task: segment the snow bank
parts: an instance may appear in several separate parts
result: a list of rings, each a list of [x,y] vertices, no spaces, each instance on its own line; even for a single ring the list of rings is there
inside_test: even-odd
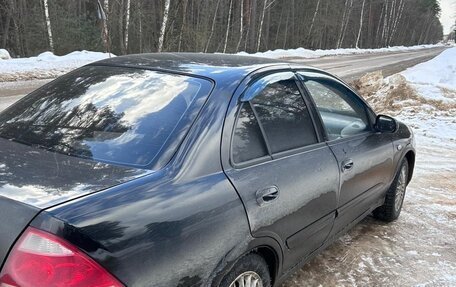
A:
[[[8,51],[4,49],[0,49],[0,60],[6,60],[11,59],[11,57]]]
[[[445,44],[437,44],[433,45],[420,45],[407,47],[405,46],[398,46],[385,48],[373,49],[357,49],[353,48],[341,49],[319,50],[311,50],[302,48],[292,49],[282,50],[284,49],[270,50],[265,52],[261,52],[250,54],[243,52],[238,53],[238,55],[245,55],[262,57],[273,58],[291,58],[295,57],[308,58],[317,58],[325,56],[346,55],[360,54],[377,53],[391,52],[412,51],[431,48],[439,47],[443,47]]]
[[[456,48],[451,48],[429,61],[410,68],[403,72],[384,79],[380,72],[368,74],[355,82],[355,86],[378,113],[390,114],[405,122],[414,129],[418,144],[431,150],[439,148],[443,151],[456,150]]]
[[[403,112],[409,108],[416,112],[423,112],[427,111],[436,112],[451,112],[456,119],[456,47],[444,51],[439,55],[431,60],[417,65],[406,70],[400,73],[384,79],[380,71],[368,74],[353,83],[363,96],[372,101],[374,108],[381,109],[380,111]]]
[[[431,60],[408,69],[401,73],[412,85],[421,94],[428,99],[441,100],[447,102],[456,102],[456,99],[447,98],[446,93],[456,92],[456,48],[451,48],[443,52],[438,56]]]
[[[45,52],[35,57],[12,59],[0,62],[0,81],[11,81],[31,79],[43,79],[54,78],[81,66],[88,64],[92,62],[104,59],[109,57],[108,53],[84,51],[76,51],[64,56],[57,56],[50,52]]]

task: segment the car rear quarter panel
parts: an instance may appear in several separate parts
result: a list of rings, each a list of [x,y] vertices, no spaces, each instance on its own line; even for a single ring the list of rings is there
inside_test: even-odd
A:
[[[128,286],[190,286],[197,283],[203,286],[216,268],[221,265],[220,261],[234,249],[242,249],[242,245],[248,245],[249,231],[243,206],[223,173],[217,173],[194,180],[189,180],[182,178],[170,180],[157,180],[147,177],[53,209],[37,218],[31,225],[59,235],[76,244]]]
[[[0,197],[0,266],[0,271],[9,251],[18,237],[28,225],[31,220],[39,213],[39,209],[23,203],[1,196]]]

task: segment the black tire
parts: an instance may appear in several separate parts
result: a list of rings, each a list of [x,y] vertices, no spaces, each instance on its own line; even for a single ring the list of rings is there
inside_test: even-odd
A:
[[[268,266],[264,258],[256,254],[252,253],[245,256],[240,259],[236,263],[224,278],[221,282],[220,287],[228,287],[233,286],[238,287],[235,281],[245,274],[257,274],[263,285],[258,285],[256,286],[271,287],[271,283],[269,271]]]
[[[374,210],[373,214],[375,218],[379,219],[386,222],[390,222],[396,220],[399,216],[402,208],[403,202],[405,196],[407,184],[408,184],[409,166],[407,159],[404,159],[402,162],[400,167],[391,186],[387,192],[385,197],[385,201],[383,205]]]

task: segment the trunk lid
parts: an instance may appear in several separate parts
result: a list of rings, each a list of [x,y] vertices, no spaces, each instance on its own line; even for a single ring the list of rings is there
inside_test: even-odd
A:
[[[0,138],[0,267],[3,263],[10,249],[19,236],[37,214],[42,210],[79,197],[114,186],[152,172],[147,170],[124,167],[77,158],[55,153],[21,144]]]

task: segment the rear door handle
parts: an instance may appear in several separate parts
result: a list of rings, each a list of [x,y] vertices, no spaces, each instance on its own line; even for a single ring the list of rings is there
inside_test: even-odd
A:
[[[343,160],[342,167],[342,171],[348,171],[352,169],[354,165],[354,163],[352,159],[348,159],[344,161]]]
[[[269,203],[273,201],[279,197],[279,189],[275,186],[270,186],[272,187],[265,188],[260,190],[256,192],[256,198],[257,202],[260,206],[264,206],[264,205]]]

